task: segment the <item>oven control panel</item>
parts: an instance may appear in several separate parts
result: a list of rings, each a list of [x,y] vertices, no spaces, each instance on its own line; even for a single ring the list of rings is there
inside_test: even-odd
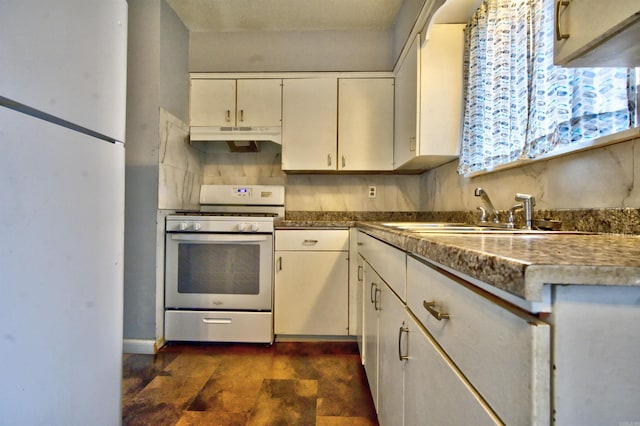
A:
[[[173,233],[208,233],[272,233],[274,229],[272,217],[264,217],[240,218],[233,216],[203,216],[199,217],[195,216],[188,217],[182,216],[168,216],[166,220],[166,231]]]
[[[252,188],[248,187],[232,187],[232,192],[235,197],[239,197],[250,198],[252,197]]]

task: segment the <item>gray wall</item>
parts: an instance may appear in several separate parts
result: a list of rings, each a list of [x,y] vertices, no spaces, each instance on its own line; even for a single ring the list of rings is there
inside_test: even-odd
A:
[[[156,219],[158,205],[159,153],[159,112],[161,106],[185,120],[188,116],[188,73],[187,68],[188,32],[170,8],[161,0],[129,0],[129,30],[127,104],[126,160],[125,239],[124,294],[124,339],[156,340],[157,334],[156,306],[158,297],[163,297],[156,291],[158,279],[157,272],[156,249],[158,243]]]
[[[389,71],[393,69],[392,33],[388,31],[287,31],[283,32],[191,32],[190,46],[189,69],[192,72],[250,72],[345,71]]]
[[[160,50],[160,105],[185,123],[189,123],[189,108],[188,104],[189,90],[189,76],[188,72],[189,54],[189,32],[172,9],[163,0],[161,1]]]

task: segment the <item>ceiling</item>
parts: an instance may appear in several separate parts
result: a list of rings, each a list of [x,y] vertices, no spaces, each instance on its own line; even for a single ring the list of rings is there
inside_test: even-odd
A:
[[[217,31],[228,32],[251,31],[289,31],[358,30],[387,30],[392,28],[403,0],[167,0],[168,4],[176,13],[188,29],[193,32]]]

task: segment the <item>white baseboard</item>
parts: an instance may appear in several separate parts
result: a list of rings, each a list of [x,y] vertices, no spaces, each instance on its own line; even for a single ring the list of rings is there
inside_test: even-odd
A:
[[[154,340],[132,339],[123,339],[123,353],[138,354],[148,354],[152,355],[157,353],[159,346]]]

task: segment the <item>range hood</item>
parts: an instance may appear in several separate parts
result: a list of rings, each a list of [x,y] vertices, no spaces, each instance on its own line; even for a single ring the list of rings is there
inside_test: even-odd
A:
[[[243,141],[267,141],[281,144],[281,127],[252,127],[242,126],[238,127],[224,126],[220,127],[206,126],[192,126],[190,129],[190,141],[210,142]]]

